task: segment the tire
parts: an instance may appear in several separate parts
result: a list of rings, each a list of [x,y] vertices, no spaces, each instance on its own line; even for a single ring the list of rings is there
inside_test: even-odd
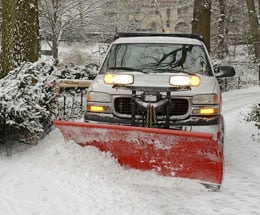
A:
[[[221,144],[224,149],[225,134],[225,124],[223,116],[221,114],[220,119],[220,129],[221,135],[219,139],[219,144]]]
[[[219,192],[221,188],[221,185],[212,184],[208,184],[202,183],[202,185],[208,190],[206,191],[213,192]]]

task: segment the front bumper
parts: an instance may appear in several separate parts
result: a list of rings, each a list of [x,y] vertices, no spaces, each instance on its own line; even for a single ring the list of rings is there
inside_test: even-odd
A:
[[[196,116],[190,116],[185,119],[179,120],[170,120],[170,129],[180,130],[193,131],[204,132],[217,133],[218,129],[218,127],[219,117],[217,116],[206,117]],[[84,121],[87,122],[105,123],[114,124],[127,125],[131,125],[131,119],[127,118],[120,118],[112,114],[96,113],[86,112],[84,116]],[[141,118],[137,118],[137,122],[134,126],[144,127],[143,123]],[[157,124],[162,125],[161,127],[163,128],[164,121],[158,121]]]

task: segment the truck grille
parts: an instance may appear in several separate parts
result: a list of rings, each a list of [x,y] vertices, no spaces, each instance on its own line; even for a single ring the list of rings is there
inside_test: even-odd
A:
[[[170,113],[171,116],[179,116],[187,114],[189,108],[189,104],[188,100],[184,99],[175,98],[173,99],[172,100],[172,105]],[[131,113],[131,98],[121,97],[117,98],[114,100],[115,111],[120,114],[130,115]],[[165,110],[159,112],[157,112],[157,115],[163,115],[165,114]]]

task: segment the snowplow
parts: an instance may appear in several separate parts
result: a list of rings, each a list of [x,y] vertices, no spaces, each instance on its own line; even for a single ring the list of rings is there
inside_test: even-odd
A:
[[[53,123],[57,126],[67,142],[71,140],[82,146],[94,146],[102,151],[109,152],[124,166],[137,169],[154,171],[164,176],[194,179],[209,186],[219,189],[222,183],[224,166],[224,120],[221,114],[221,90],[217,79],[233,76],[235,72],[233,67],[225,66],[213,67],[201,36],[186,34],[154,33],[121,33],[116,35],[115,39],[110,46],[98,73],[96,77],[92,82],[87,84],[86,107],[84,115],[84,122],[58,120]]]

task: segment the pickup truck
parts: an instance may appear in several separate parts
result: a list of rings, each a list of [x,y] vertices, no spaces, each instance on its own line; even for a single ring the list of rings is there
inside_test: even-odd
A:
[[[214,68],[207,50],[201,36],[189,34],[149,33],[118,33],[109,48],[97,76],[89,88],[87,95],[87,106],[84,118],[85,122],[111,123],[114,124],[161,128],[187,131],[206,132],[212,133],[216,136],[221,135],[219,139],[223,145],[224,131],[224,122],[221,112],[222,99],[221,98],[221,89],[218,82],[220,78],[235,76],[234,68],[229,66],[221,66]]]

